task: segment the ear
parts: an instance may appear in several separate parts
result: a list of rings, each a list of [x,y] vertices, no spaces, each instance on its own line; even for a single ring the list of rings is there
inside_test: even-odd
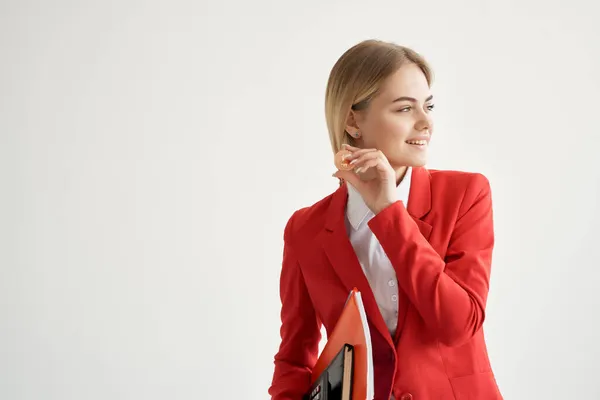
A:
[[[346,120],[345,130],[348,133],[353,137],[355,137],[356,131],[360,131],[360,127],[358,125],[359,116],[356,111],[355,111],[351,109]]]

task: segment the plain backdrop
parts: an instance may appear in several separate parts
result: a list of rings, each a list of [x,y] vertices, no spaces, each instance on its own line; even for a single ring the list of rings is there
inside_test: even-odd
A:
[[[279,277],[285,223],[294,210],[315,203],[337,188],[324,115],[324,94],[330,68],[346,49],[367,38],[381,39],[412,47],[427,58],[434,68],[435,124],[428,167],[481,172],[491,181],[494,205],[496,240],[485,331],[493,368],[505,399],[600,399],[599,278],[600,130],[598,126],[600,41],[598,2],[591,1],[281,1],[13,1],[2,0],[0,12],[0,400],[267,399],[279,337]]]

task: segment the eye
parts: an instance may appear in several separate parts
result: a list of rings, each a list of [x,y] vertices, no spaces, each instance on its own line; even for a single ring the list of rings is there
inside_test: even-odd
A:
[[[413,107],[408,106],[406,107],[404,107],[398,110],[398,112],[404,112],[411,111],[409,110]]]
[[[430,112],[431,111],[435,108],[435,105],[433,104],[431,104],[427,106],[427,108]]]

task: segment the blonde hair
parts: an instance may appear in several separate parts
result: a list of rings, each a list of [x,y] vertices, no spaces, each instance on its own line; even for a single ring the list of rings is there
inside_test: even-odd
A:
[[[327,85],[325,100],[325,113],[332,149],[334,153],[338,152],[344,143],[355,145],[354,140],[345,129],[347,118],[351,109],[358,111],[367,108],[371,99],[377,95],[384,81],[402,66],[408,63],[415,63],[423,72],[430,87],[431,86],[433,75],[431,68],[424,58],[412,49],[392,43],[378,40],[365,40],[355,45],[349,49],[340,57],[331,70]]]

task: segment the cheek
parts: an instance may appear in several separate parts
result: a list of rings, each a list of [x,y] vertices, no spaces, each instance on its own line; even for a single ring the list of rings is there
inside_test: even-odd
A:
[[[391,139],[404,139],[410,136],[412,129],[412,124],[408,120],[408,119],[398,115],[391,114],[381,120],[381,131],[386,132],[386,136]]]
[[[408,118],[402,116],[394,113],[383,113],[378,115],[372,115],[365,126],[365,132],[369,132],[369,138],[365,144],[368,147],[383,148],[387,148],[398,143],[398,141],[403,141],[410,136],[413,131],[412,126]]]

